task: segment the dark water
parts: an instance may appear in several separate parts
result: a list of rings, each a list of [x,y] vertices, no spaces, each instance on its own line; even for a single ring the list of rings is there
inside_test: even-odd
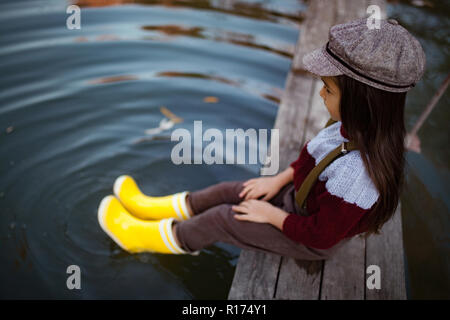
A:
[[[96,212],[100,200],[111,192],[115,177],[125,173],[133,175],[145,193],[158,196],[185,190],[196,190],[224,180],[244,179],[258,175],[258,165],[173,165],[169,154],[175,143],[170,141],[170,132],[177,127],[193,131],[193,120],[203,120],[203,128],[217,128],[223,131],[228,128],[272,128],[298,36],[299,17],[306,7],[301,1],[54,1],[10,1],[0,2],[0,293],[1,298],[60,298],[223,299],[227,297],[240,249],[221,243],[205,249],[198,257],[149,254],[129,255],[118,248],[98,226]],[[419,133],[422,143],[422,154],[409,154],[408,189],[402,198],[409,297],[414,298],[449,297],[449,169],[447,92],[443,97]],[[448,24],[449,8],[436,1],[425,7],[405,3],[391,4],[388,12],[420,39],[426,51],[428,68],[423,81],[408,95],[407,124],[410,129],[449,70],[448,49]],[[183,120],[170,129],[148,136],[144,130],[157,127],[163,117],[162,105]],[[66,268],[73,264],[81,266],[82,290],[68,291]],[[66,8],[74,3],[81,7],[81,30],[68,30]]]
[[[242,9],[205,2],[185,3],[181,6],[166,6],[155,3],[89,7],[103,1],[82,1],[82,30],[67,30],[66,23],[68,1],[10,1],[1,3],[0,69],[2,74],[0,86],[1,170],[0,190],[1,224],[1,297],[13,298],[133,298],[154,299],[227,298],[240,249],[220,243],[205,250],[198,257],[143,254],[129,255],[120,250],[99,227],[95,213],[101,199],[111,193],[115,177],[125,173],[134,175],[145,194],[164,195],[186,190],[196,190],[224,180],[245,179],[257,175],[258,167],[254,165],[173,165],[169,157],[175,142],[170,141],[170,129],[155,135],[145,135],[145,129],[157,127],[164,117],[159,108],[163,106],[184,120],[173,127],[192,129],[194,120],[203,120],[203,131],[212,126],[223,131],[227,128],[272,128],[278,104],[298,35],[298,14],[305,6],[295,1],[280,4],[241,2]],[[81,267],[82,291],[76,292],[66,289],[66,268],[73,263]]]
[[[402,206],[404,243],[407,262],[408,294],[411,299],[450,298],[450,175],[449,122],[450,91],[448,88],[418,133],[421,143],[421,154],[411,152],[407,153],[408,171],[406,188],[401,199]],[[412,1],[413,5],[406,1],[392,2],[388,9],[388,16],[396,19],[418,39],[425,51],[427,60],[426,71],[422,79],[415,88],[408,93],[405,116],[407,129],[412,129],[420,115],[450,71],[450,1]]]

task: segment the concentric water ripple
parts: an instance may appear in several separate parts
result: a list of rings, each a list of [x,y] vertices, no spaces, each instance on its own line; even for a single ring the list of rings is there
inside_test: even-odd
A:
[[[0,68],[3,75],[0,79],[0,128],[8,128],[7,133],[1,135],[1,168],[0,193],[2,240],[1,260],[2,270],[2,297],[63,298],[226,298],[239,252],[237,248],[220,243],[204,250],[199,257],[146,254],[129,255],[112,242],[99,227],[96,214],[101,199],[111,193],[114,179],[124,173],[133,175],[145,193],[155,195],[163,195],[185,190],[194,190],[225,180],[244,179],[258,174],[258,166],[234,165],[173,165],[170,158],[172,144],[169,130],[150,136],[145,134],[146,129],[157,127],[165,115],[160,111],[163,106],[184,121],[174,125],[192,131],[194,120],[202,120],[205,129],[213,127],[223,131],[228,128],[272,128],[279,101],[297,38],[303,4],[292,1],[289,13],[281,5],[270,8],[262,6],[256,16],[249,6],[241,9],[187,6],[169,7],[150,2],[117,6],[91,5],[100,2],[76,1],[82,8],[82,30],[68,30],[65,23],[67,16],[65,9],[71,3],[62,1],[9,1],[1,4]],[[82,291],[68,291],[66,268],[72,264],[80,265],[82,275]]]

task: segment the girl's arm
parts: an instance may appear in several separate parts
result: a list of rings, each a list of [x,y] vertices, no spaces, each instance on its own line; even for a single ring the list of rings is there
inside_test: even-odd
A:
[[[293,181],[293,176],[294,168],[290,166],[273,178],[276,178],[281,188],[287,184],[292,181]]]
[[[264,196],[262,200],[267,201],[277,194],[284,186],[293,180],[293,176],[294,168],[290,166],[286,169],[280,173],[274,176],[266,177],[265,176],[252,179],[248,180],[243,183],[243,188],[239,195],[244,200],[255,199]]]
[[[285,219],[290,215],[287,212],[279,208],[274,206],[273,211],[274,212],[270,215],[269,222],[271,224],[280,230],[283,231],[283,226]]]
[[[290,215],[283,210],[265,201],[252,199],[247,201],[242,202],[238,205],[233,205],[232,208],[234,212],[241,213],[233,216],[238,220],[256,222],[261,223],[267,223],[271,224],[277,228],[282,231],[283,229],[284,220]]]

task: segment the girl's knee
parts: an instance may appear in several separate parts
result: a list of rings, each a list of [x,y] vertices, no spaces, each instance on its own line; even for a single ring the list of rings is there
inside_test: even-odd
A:
[[[217,214],[224,220],[228,220],[234,215],[234,211],[232,209],[232,205],[230,204],[221,204],[215,207],[217,207]]]
[[[244,181],[226,181],[218,184],[220,191],[222,195],[222,199],[226,199],[228,203],[236,203],[240,201],[241,199],[239,195],[243,189],[243,185]]]
[[[218,184],[224,189],[232,192],[239,193],[243,189],[243,185],[244,181],[225,181]]]
[[[216,222],[220,224],[224,228],[232,228],[230,229],[236,228],[237,223],[238,224],[243,222],[239,220],[237,220],[234,216],[239,213],[232,210],[232,204],[220,204],[214,208],[214,214],[213,212],[214,219]]]

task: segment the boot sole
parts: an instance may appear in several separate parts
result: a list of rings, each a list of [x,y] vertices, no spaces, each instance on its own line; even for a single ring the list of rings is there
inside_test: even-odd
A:
[[[97,215],[99,223],[104,232],[120,246],[123,250],[128,251],[125,247],[111,231],[107,228],[105,220],[106,214],[108,210],[110,204],[113,199],[114,201],[114,196],[110,195],[109,195],[102,199],[102,200],[99,206]]]

